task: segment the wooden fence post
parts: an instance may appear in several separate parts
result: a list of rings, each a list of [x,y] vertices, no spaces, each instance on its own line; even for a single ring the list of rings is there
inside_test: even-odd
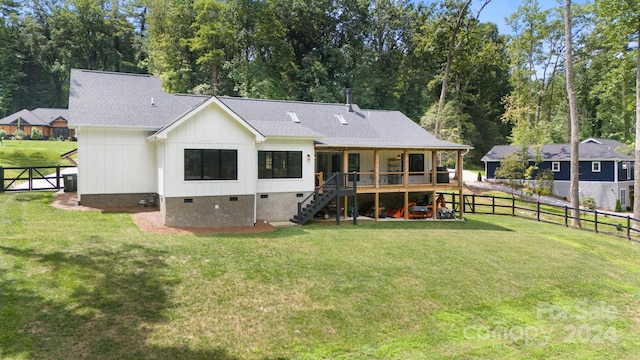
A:
[[[512,216],[515,216],[515,197],[512,196]]]
[[[59,190],[61,189],[60,184],[60,177],[61,173],[60,167],[59,163],[56,167],[56,186],[57,190]]]
[[[595,232],[598,233],[598,212],[596,209],[594,212],[594,220]]]
[[[565,205],[565,213],[564,217],[565,221],[565,227],[568,227],[568,206]]]
[[[495,195],[492,195],[492,214],[495,214]]]
[[[4,169],[1,165],[0,167],[0,193],[3,193],[4,191]]]
[[[631,224],[630,215],[628,215],[627,218],[627,239],[631,240]]]
[[[471,212],[475,214],[475,208],[476,198],[476,194],[472,194],[471,197],[472,197],[471,202]]]
[[[540,203],[541,202],[537,201],[537,221],[540,221]]]

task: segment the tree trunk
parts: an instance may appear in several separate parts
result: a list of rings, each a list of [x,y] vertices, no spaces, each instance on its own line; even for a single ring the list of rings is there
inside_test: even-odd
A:
[[[633,215],[634,219],[640,219],[640,15],[638,21],[638,40],[637,55],[636,78],[636,113],[635,142],[635,155],[634,178],[634,196]],[[634,229],[640,229],[640,221],[634,221]]]
[[[217,63],[214,61],[212,65],[212,79],[213,95],[216,96],[218,95],[218,70]]]
[[[577,99],[574,87],[574,80],[572,56],[571,15],[571,0],[565,0],[564,13],[566,52],[565,56],[566,68],[566,84],[569,101],[569,110],[571,121],[571,151],[570,190],[572,226],[577,227],[581,227],[579,204],[580,206],[579,191],[579,131]]]
[[[467,0],[460,12],[450,38],[448,53],[443,76],[441,92],[438,104],[434,133],[435,137],[439,138],[440,134],[442,120],[441,118],[443,109],[445,104],[446,96],[448,89],[448,79],[454,55],[455,55],[456,48],[460,46],[460,42],[456,47],[456,41],[457,34],[462,24],[463,20],[472,1],[473,0]]]

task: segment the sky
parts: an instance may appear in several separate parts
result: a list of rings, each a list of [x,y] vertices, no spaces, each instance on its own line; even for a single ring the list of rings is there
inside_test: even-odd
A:
[[[505,22],[505,18],[509,17],[517,11],[520,1],[514,0],[492,0],[482,11],[480,15],[480,22],[492,22],[498,25],[499,32],[502,34],[511,34],[511,29]],[[537,0],[542,10],[560,6],[557,0]],[[481,0],[474,0],[472,6],[474,14],[478,11]],[[573,0],[573,3],[578,3],[582,4],[586,3],[586,0]],[[562,0],[562,5],[565,3]]]

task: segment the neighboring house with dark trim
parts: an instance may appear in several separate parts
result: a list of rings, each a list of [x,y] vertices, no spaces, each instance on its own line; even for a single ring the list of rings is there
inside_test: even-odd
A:
[[[634,176],[634,157],[627,153],[626,145],[615,140],[590,138],[579,143],[579,184],[581,201],[585,196],[593,197],[598,207],[615,211],[617,199],[621,204],[622,208],[633,208]],[[543,161],[538,165],[540,169],[551,169],[554,175],[554,181],[553,194],[563,197],[569,198],[570,178],[570,144],[548,144],[542,146],[539,153]],[[481,160],[485,163],[486,179],[496,179],[495,173],[501,162],[508,155],[518,151],[517,146],[503,145],[495,145]],[[531,165],[536,157],[534,149],[529,147],[529,159]]]
[[[85,206],[131,206],[153,194],[167,226],[251,226],[259,220],[275,221],[288,220],[297,212],[299,201],[315,193],[316,187],[335,172],[356,172],[357,195],[359,204],[371,203],[377,209],[398,204],[407,209],[414,199],[435,198],[436,192],[445,191],[462,193],[462,158],[469,146],[438,140],[399,111],[362,110],[347,97],[347,104],[332,104],[222,97],[169,94],[162,91],[159,78],[154,76],[81,70],[72,69],[71,75],[69,106],[71,127],[76,130],[78,141],[78,200]],[[438,163],[442,157],[452,159],[458,166],[451,173]],[[345,214],[350,205],[343,202]],[[458,207],[458,216],[462,217],[462,207]]]
[[[19,128],[23,130],[26,136],[31,136],[32,130],[37,127],[45,139],[52,137],[64,139],[71,139],[75,135],[74,131],[69,129],[67,124],[68,114],[68,109],[48,108],[38,108],[33,110],[24,109],[20,111],[0,119],[0,130],[4,130],[9,135],[13,135]]]

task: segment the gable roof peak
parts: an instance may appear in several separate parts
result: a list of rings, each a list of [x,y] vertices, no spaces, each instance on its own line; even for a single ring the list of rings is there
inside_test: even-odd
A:
[[[593,138],[588,138],[580,142],[581,144],[592,143],[598,144],[601,145],[603,144],[603,142],[598,140],[599,139]]]

